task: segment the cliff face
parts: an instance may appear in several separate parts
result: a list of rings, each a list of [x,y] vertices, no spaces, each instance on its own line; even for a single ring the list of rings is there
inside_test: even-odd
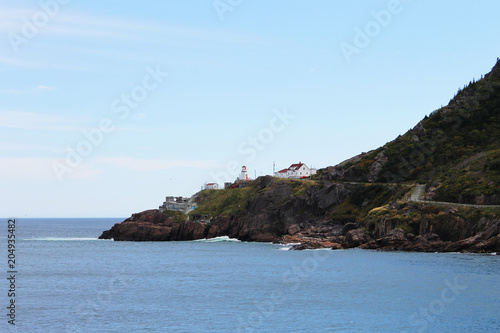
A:
[[[281,236],[295,233],[313,226],[322,226],[324,233],[331,233],[343,228],[327,217],[328,213],[348,196],[349,190],[346,185],[329,183],[320,188],[314,184],[304,184],[300,181],[282,181],[268,176],[257,179],[250,188],[202,192],[197,199],[201,207],[197,211],[210,214],[212,218],[210,223],[201,223],[193,221],[186,221],[182,223],[176,223],[172,217],[155,210],[150,210],[133,215],[121,223],[115,225],[109,230],[104,232],[99,238],[106,239],[137,241],[167,241],[200,239],[227,236],[246,241],[271,242],[279,240]],[[212,211],[206,211],[203,204],[209,204],[216,199],[212,196],[224,194],[223,202],[236,198],[230,203],[239,209],[232,213],[222,214]],[[236,195],[242,192],[246,192],[242,196]]]
[[[292,249],[325,248],[339,249],[356,247],[371,249],[419,251],[434,252],[438,251],[455,252],[500,252],[500,209],[481,210],[473,208],[444,206],[440,207],[423,203],[407,202],[408,191],[412,191],[412,187],[399,187],[391,185],[342,184],[325,182],[282,180],[270,177],[261,177],[248,188],[217,191],[204,191],[198,197],[199,209],[207,209],[216,201],[227,201],[233,198],[232,205],[239,208],[232,214],[214,215],[208,224],[192,221],[177,222],[170,216],[157,210],[151,210],[136,214],[104,232],[99,238],[120,241],[170,241],[191,240],[227,236],[245,241],[292,243],[301,243]]]
[[[162,213],[157,210],[148,210],[140,213],[134,214],[123,222],[115,224],[111,229],[103,232],[99,239],[113,239],[117,241],[165,241],[188,240],[202,239],[206,228],[201,224],[191,221],[182,222],[182,223],[175,222],[174,218]]]
[[[422,194],[429,200],[478,204],[500,204],[500,60],[492,71],[479,81],[473,82],[459,91],[449,105],[434,112],[405,134],[377,149],[354,157],[338,165],[322,169],[314,180],[295,180],[279,179],[268,176],[258,178],[247,187],[227,190],[204,191],[196,195],[197,208],[195,213],[211,215],[210,222],[181,221],[158,211],[147,211],[137,214],[104,232],[99,238],[136,241],[165,241],[188,240],[226,236],[246,241],[298,243],[296,249],[325,247],[332,248],[360,248],[394,250],[496,252],[500,251],[500,207],[474,208],[456,205],[442,206],[410,201],[410,196],[415,184],[426,184],[428,192]]]

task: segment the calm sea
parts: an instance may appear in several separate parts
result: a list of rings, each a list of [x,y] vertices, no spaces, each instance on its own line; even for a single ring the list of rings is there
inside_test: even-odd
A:
[[[16,231],[16,326],[8,324],[9,281],[4,278],[0,284],[2,316],[0,332],[303,332],[500,332],[500,255],[399,253],[353,250],[286,251],[286,247],[272,244],[246,243],[224,238],[212,240],[184,242],[139,243],[96,240],[100,233],[122,219],[18,219]],[[2,238],[4,277],[7,276],[7,226],[4,218]]]

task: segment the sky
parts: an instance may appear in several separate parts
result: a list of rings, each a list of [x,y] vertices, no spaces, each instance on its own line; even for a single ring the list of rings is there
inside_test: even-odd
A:
[[[128,217],[133,213],[159,207],[167,196],[192,196],[208,182],[234,181],[245,164],[251,177],[272,174],[274,162],[277,171],[299,161],[318,169],[337,164],[357,154],[377,148],[413,127],[426,115],[447,104],[459,88],[489,72],[500,55],[500,2],[496,0],[469,1],[391,0],[386,1],[278,0],[88,1],[64,0],[0,1],[0,217]]]

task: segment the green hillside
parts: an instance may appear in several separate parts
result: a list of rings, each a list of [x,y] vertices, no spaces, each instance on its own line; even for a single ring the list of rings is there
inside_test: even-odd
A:
[[[500,204],[500,62],[498,58],[493,70],[478,81],[472,81],[457,93],[448,105],[435,111],[425,118],[411,130],[380,148],[356,157],[337,166],[321,170],[320,175],[323,179],[348,181],[389,183],[414,182],[425,184],[431,192],[427,195],[434,200],[467,203]]]

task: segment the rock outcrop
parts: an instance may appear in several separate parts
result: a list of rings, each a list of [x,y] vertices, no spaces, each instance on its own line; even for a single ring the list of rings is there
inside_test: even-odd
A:
[[[116,241],[163,241],[192,240],[199,239],[204,237],[206,226],[200,223],[192,221],[188,221],[181,223],[175,222],[174,218],[162,213],[157,210],[149,210],[134,214],[123,222],[115,224],[111,229],[103,232],[99,239],[113,239]]]
[[[115,224],[111,229],[103,232],[99,239],[113,239],[117,241],[171,241],[192,240],[225,236],[246,241],[267,242],[273,242],[285,244],[295,244],[290,248],[293,250],[316,249],[320,248],[343,249],[355,248],[390,251],[447,252],[463,252],[488,253],[500,251],[500,220],[488,220],[484,218],[478,223],[484,226],[483,230],[469,237],[470,232],[457,235],[455,230],[457,226],[469,225],[461,219],[455,219],[456,224],[448,224],[449,230],[442,226],[436,230],[439,234],[428,232],[435,229],[426,224],[424,228],[419,227],[423,234],[406,233],[403,229],[399,228],[397,223],[391,222],[392,228],[384,223],[369,233],[357,223],[335,224],[319,221],[315,224],[310,221],[306,224],[302,223],[293,223],[287,227],[279,226],[267,219],[270,212],[264,213],[254,218],[249,216],[231,217],[218,216],[209,223],[201,223],[193,221],[177,222],[170,216],[157,210],[148,210],[131,216],[123,222]]]
[[[156,210],[150,210],[135,214],[121,223],[115,225],[109,230],[104,232],[99,238],[106,239],[137,241],[162,241],[189,240],[227,236],[245,241],[270,242],[277,241],[285,235],[308,233],[326,235],[339,232],[343,225],[338,225],[330,219],[325,218],[325,214],[347,198],[350,191],[347,185],[330,183],[318,188],[308,188],[302,196],[294,196],[293,189],[294,184],[278,181],[271,176],[261,177],[251,185],[259,194],[240,203],[245,206],[245,212],[232,215],[221,215],[213,216],[209,223],[201,223],[193,221],[177,222],[171,217]]]

